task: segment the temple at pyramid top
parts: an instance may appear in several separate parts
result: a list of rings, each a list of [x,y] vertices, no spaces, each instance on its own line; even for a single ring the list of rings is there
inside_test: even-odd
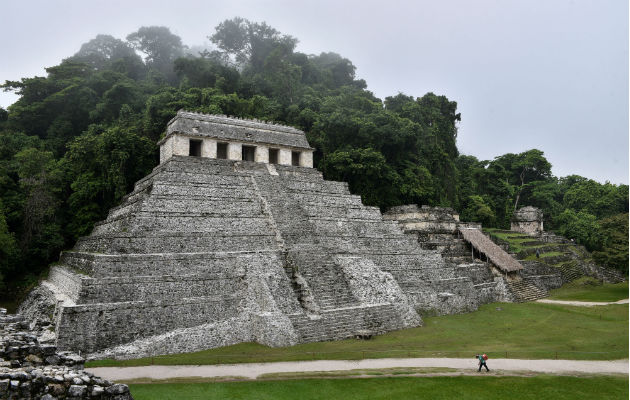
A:
[[[288,165],[313,168],[313,148],[309,146],[304,132],[292,127],[256,120],[236,119],[220,115],[211,115],[191,112],[180,110],[174,118],[168,122],[165,137],[157,143],[160,147],[160,163],[164,162],[173,156],[191,156],[218,159],[239,160],[273,164]]]

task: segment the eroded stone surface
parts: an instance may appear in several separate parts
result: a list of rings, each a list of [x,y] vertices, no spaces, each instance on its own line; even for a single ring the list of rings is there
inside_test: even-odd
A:
[[[542,210],[531,206],[527,206],[519,209],[514,212],[511,223],[511,230],[514,231],[523,233],[534,236],[540,235],[543,231],[543,215]]]
[[[69,399],[128,400],[133,399],[126,384],[114,384],[83,370],[84,359],[76,354],[68,352],[58,352],[55,346],[48,343],[50,336],[45,333],[51,328],[49,323],[36,320],[29,322],[19,315],[7,315],[6,310],[0,308],[0,399]]]
[[[422,248],[414,236],[406,235],[395,220],[384,219],[377,208],[364,206],[359,196],[350,195],[347,183],[327,181],[313,167],[289,165],[295,149],[310,150],[303,133],[292,128],[214,116],[181,113],[170,123],[162,148],[172,140],[160,164],[153,172],[136,183],[134,188],[87,237],[80,238],[73,250],[64,252],[47,279],[34,291],[19,309],[31,318],[48,319],[56,328],[55,344],[59,349],[80,351],[93,357],[132,357],[192,351],[244,342],[256,342],[272,346],[348,338],[368,332],[380,333],[421,324],[421,316],[471,311],[483,303],[509,297],[500,278],[475,263],[453,265],[439,249]],[[230,139],[226,158],[236,158],[239,148],[244,156],[248,141],[267,147],[280,145],[277,165],[254,151],[252,161],[211,158],[220,151],[211,143],[201,143],[200,156],[186,156],[194,136],[209,140]],[[422,223],[430,235],[453,234],[452,226],[462,226],[453,210],[418,208],[412,222]]]

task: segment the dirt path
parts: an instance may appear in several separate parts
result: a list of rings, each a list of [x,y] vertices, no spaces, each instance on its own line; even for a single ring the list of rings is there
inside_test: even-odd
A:
[[[332,360],[239,364],[196,366],[155,366],[133,367],[109,367],[87,368],[86,370],[106,379],[117,381],[143,378],[158,379],[166,379],[192,377],[212,378],[217,377],[242,377],[254,379],[263,374],[297,372],[334,371],[344,371],[358,369],[377,369],[407,367],[446,367],[467,370],[476,373],[476,360],[471,357],[466,359],[458,358],[442,358],[370,359],[353,361],[343,360]],[[628,374],[628,360],[603,361],[547,360],[492,359],[487,362],[490,369],[504,372],[513,371],[526,371],[540,373],[578,373],[601,374]]]
[[[616,304],[628,304],[630,299],[625,299],[614,302],[595,302],[573,301],[553,300],[545,299],[537,300],[537,302],[543,303],[564,305],[581,306],[589,307],[592,306],[598,306]]]

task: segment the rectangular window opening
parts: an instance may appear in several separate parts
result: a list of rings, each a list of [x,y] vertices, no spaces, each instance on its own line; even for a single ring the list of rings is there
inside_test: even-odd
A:
[[[228,153],[228,143],[217,143],[217,158],[220,159],[227,159]]]
[[[269,151],[269,163],[272,164],[278,164],[278,157],[279,149],[270,148]]]
[[[243,145],[242,148],[242,160],[245,161],[255,161],[255,151],[256,147],[254,146],[247,146]]]
[[[189,156],[201,157],[202,140],[190,139],[189,142]]]
[[[296,151],[292,151],[292,166],[300,166],[300,155],[301,153]]]

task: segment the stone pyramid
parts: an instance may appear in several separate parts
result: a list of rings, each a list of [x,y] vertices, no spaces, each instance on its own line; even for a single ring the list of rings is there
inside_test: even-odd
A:
[[[20,308],[28,316],[54,319],[58,347],[90,354],[132,356],[192,351],[244,342],[281,346],[375,334],[422,324],[419,313],[430,312],[439,314],[474,309],[479,305],[470,277],[456,277],[453,268],[447,268],[438,252],[421,249],[414,237],[404,234],[395,221],[385,221],[377,208],[364,206],[359,197],[350,194],[346,183],[327,181],[312,166],[312,152],[301,130],[259,122],[181,112],[168,125],[166,137],[161,142],[161,163],[149,175],[137,182],[119,206],[111,209],[106,220],[97,224],[90,235],[80,239],[72,250],[64,252],[48,277]]]

